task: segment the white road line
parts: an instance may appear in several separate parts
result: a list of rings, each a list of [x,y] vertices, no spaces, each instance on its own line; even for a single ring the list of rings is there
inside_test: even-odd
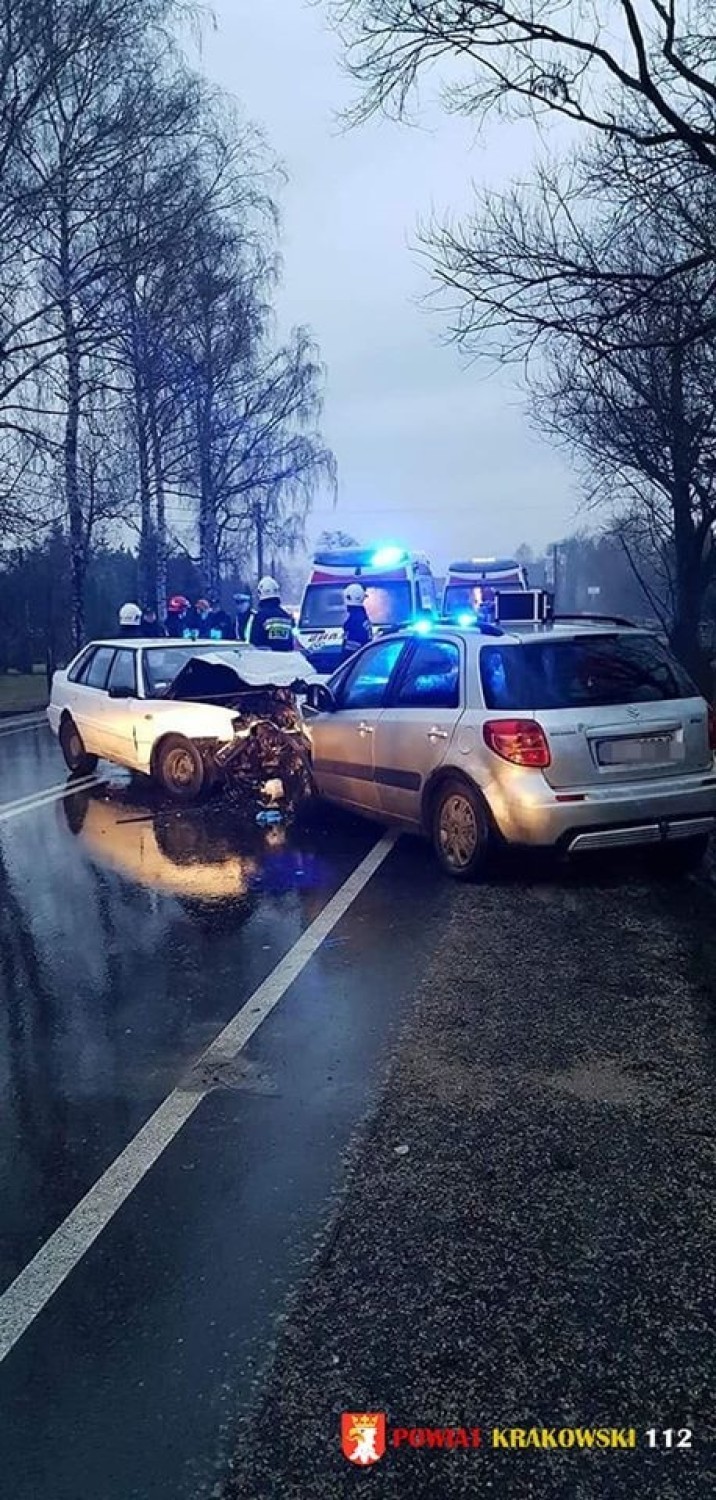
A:
[[[91,775],[34,793],[10,803],[0,805],[0,823],[13,819],[26,813],[72,796],[76,793],[100,784],[96,775]]]
[[[35,731],[45,727],[49,728],[48,720],[39,719],[35,721],[30,721],[18,726],[14,726],[8,729],[0,726],[0,739],[4,739],[24,733]]]
[[[210,1090],[199,1085],[194,1089],[180,1086],[173,1090],[132,1140],[0,1297],[0,1363],[8,1354],[191,1116]],[[246,1002],[200,1058],[196,1067],[235,1057],[278,1004],[280,1000],[389,855],[397,839],[395,834],[387,834],[377,843],[280,962]]]
[[[6,728],[10,729],[33,725],[35,723],[48,722],[45,710],[37,710],[24,714],[13,714],[5,718],[0,719],[0,733]]]

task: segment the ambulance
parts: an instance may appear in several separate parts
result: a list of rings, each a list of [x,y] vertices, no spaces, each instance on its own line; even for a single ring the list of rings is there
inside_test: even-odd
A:
[[[393,545],[367,549],[344,549],[316,552],[303,596],[296,639],[298,645],[318,672],[328,674],[334,671],[342,659],[343,626],[346,616],[344,592],[349,584],[360,583],[366,591],[366,608],[375,636],[389,632],[418,619],[438,615],[438,602],[434,578],[427,556]]]
[[[526,570],[516,559],[474,558],[467,560],[453,562],[449,566],[442,597],[442,615],[449,619],[456,619],[461,615],[472,614],[482,608],[494,605],[496,591],[527,590],[529,586]]]

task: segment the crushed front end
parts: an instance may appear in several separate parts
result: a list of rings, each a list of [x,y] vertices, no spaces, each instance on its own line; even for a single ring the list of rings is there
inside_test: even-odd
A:
[[[250,652],[245,660],[245,677],[234,664],[217,656],[196,656],[188,662],[169,689],[171,697],[180,701],[211,704],[231,711],[232,740],[203,740],[198,744],[210,781],[221,786],[229,799],[247,811],[273,803],[279,806],[283,815],[289,815],[314,791],[310,760],[310,742],[298,707],[298,696],[304,684],[299,678],[286,682],[286,665],[264,653]],[[264,679],[274,675],[284,680],[273,683]]]
[[[215,761],[227,795],[233,800],[255,802],[271,801],[280,802],[283,812],[290,813],[313,792],[310,758],[310,743],[300,716],[295,694],[285,687],[272,687],[261,690],[246,691],[236,702],[237,713],[234,720],[235,738],[215,751]],[[282,792],[277,792],[276,783],[281,783]],[[266,789],[270,782],[275,787]]]

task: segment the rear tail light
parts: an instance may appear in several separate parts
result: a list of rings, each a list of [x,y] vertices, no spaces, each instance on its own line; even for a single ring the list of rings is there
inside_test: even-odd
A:
[[[483,729],[484,739],[489,748],[506,761],[522,766],[544,768],[550,765],[551,755],[547,739],[543,728],[533,720],[521,719],[501,719],[486,722]]]
[[[710,705],[708,708],[708,721],[709,745],[711,750],[716,752],[716,709]]]

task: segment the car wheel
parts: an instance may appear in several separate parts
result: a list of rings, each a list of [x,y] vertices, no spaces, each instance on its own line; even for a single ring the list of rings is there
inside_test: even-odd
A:
[[[473,879],[484,870],[489,852],[490,832],[486,811],[480,795],[465,781],[457,779],[444,783],[438,790],[433,807],[432,826],[432,841],[439,862],[444,871],[454,878],[465,880]]]
[[[166,738],[160,745],[156,754],[155,765],[155,775],[165,791],[174,801],[189,802],[198,799],[206,784],[207,778],[202,758],[195,744],[181,736],[175,735]]]
[[[88,775],[95,771],[98,761],[98,757],[87,752],[77,726],[71,718],[65,717],[62,721],[59,733],[59,741],[66,764],[71,773],[78,775]]]
[[[704,834],[693,837],[677,840],[660,846],[656,852],[657,864],[660,873],[669,876],[683,875],[695,870],[701,865],[709,846],[709,834]]]

